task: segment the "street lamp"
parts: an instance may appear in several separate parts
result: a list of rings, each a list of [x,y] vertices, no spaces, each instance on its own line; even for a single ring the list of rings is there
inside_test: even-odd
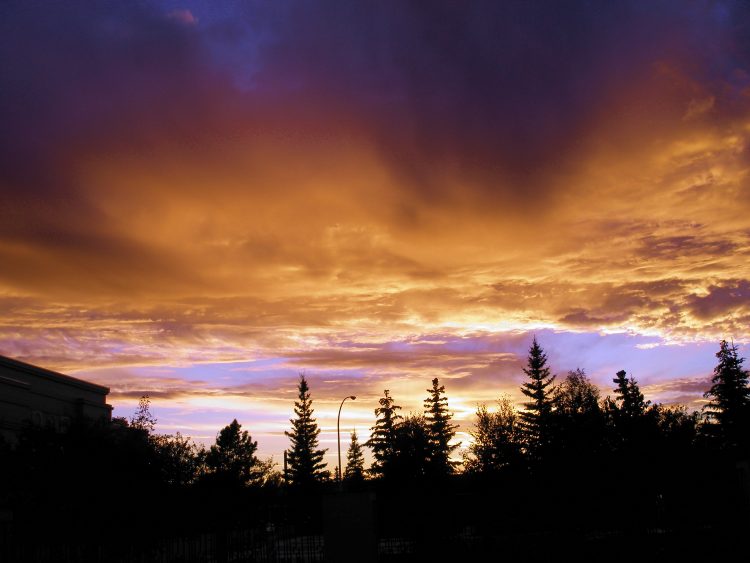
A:
[[[346,396],[342,401],[338,412],[337,423],[337,431],[338,453],[338,480],[340,484],[342,480],[341,452],[340,435],[340,417],[342,408],[344,403],[347,399],[356,400],[356,396]]]

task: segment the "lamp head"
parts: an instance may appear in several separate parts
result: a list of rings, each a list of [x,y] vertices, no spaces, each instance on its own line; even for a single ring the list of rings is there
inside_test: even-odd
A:
[[[354,400],[356,400],[356,396],[352,396],[354,395],[350,396],[349,395],[349,399]]]

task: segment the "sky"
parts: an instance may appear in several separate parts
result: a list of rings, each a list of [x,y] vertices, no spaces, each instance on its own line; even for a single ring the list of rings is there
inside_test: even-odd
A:
[[[281,460],[300,373],[306,373],[330,468],[335,464],[336,412],[343,396],[358,396],[343,407],[342,428],[366,438],[382,391],[388,388],[405,413],[420,411],[432,377],[444,385],[465,445],[478,402],[492,403],[505,392],[520,403],[524,361],[535,334],[559,377],[580,366],[607,395],[620,368],[635,377],[649,400],[701,408],[721,339],[734,339],[745,356],[750,335],[750,5],[740,1],[482,2],[342,1],[338,2],[86,1],[50,2],[6,0],[0,8],[0,354],[108,386],[115,416],[131,416],[141,395],[149,395],[160,433],[180,432],[208,445],[234,417],[259,441],[259,454]]]

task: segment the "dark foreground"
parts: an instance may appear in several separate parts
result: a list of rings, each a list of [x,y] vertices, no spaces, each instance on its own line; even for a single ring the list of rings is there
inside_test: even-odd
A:
[[[223,499],[193,499],[192,513],[176,499],[171,507],[143,507],[142,520],[127,522],[118,519],[114,510],[103,502],[98,517],[76,514],[75,507],[69,507],[72,520],[51,522],[41,513],[37,525],[8,519],[0,525],[0,561],[7,563],[139,562],[145,563],[212,562],[273,562],[544,561],[571,560],[583,561],[746,561],[750,552],[747,539],[750,523],[747,511],[729,500],[717,510],[668,506],[659,499],[650,505],[641,498],[615,500],[606,495],[591,495],[602,505],[551,503],[536,512],[517,495],[508,490],[443,492],[404,490],[397,494],[373,490],[338,492],[333,488],[314,494],[277,494],[264,498],[237,498],[232,507]]]

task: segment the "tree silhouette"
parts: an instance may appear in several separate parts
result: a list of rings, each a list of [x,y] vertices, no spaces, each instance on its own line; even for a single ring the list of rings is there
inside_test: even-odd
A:
[[[258,469],[259,461],[255,454],[257,447],[257,442],[252,441],[251,437],[247,431],[241,431],[241,426],[235,418],[229,425],[225,427],[218,433],[215,444],[211,446],[206,456],[206,464],[210,471],[218,478],[225,483],[245,486],[251,484],[260,477]]]
[[[376,476],[387,477],[395,456],[395,446],[397,429],[402,417],[397,413],[402,407],[396,405],[387,388],[383,397],[379,399],[379,407],[375,408],[376,422],[371,429],[371,436],[365,445],[373,451],[374,460],[369,471]]]
[[[633,377],[627,377],[625,370],[620,370],[612,381],[616,384],[615,390],[615,397],[613,401],[608,395],[604,404],[604,412],[607,418],[613,441],[612,445],[614,449],[624,447],[628,450],[636,449],[641,450],[646,446],[646,442],[654,438],[654,433],[658,433],[659,413],[657,407],[651,407],[651,402],[645,400],[637,382]],[[644,455],[643,451],[638,455]]]
[[[148,395],[143,395],[139,400],[138,407],[130,421],[130,427],[140,430],[150,435],[154,432],[157,420],[150,411],[150,400]]]
[[[552,389],[549,388],[555,380],[547,366],[547,357],[534,336],[528,355],[527,366],[523,370],[529,380],[521,385],[522,394],[530,398],[529,402],[524,403],[525,410],[520,413],[527,444],[527,452],[532,460],[539,458],[550,444],[552,431],[552,414],[554,403]]]
[[[519,416],[509,396],[503,396],[497,401],[498,409],[494,412],[490,412],[485,405],[480,405],[476,411],[477,419],[474,430],[470,432],[473,440],[464,456],[464,466],[466,471],[470,473],[494,473],[516,465],[520,462],[522,440]]]
[[[586,416],[595,413],[600,413],[599,398],[599,389],[591,383],[583,370],[579,368],[569,372],[567,376],[554,390],[554,402],[557,413],[570,417],[577,417]]]
[[[429,424],[424,415],[410,414],[401,421],[395,432],[394,457],[389,468],[388,477],[401,482],[413,483],[424,479],[428,474],[432,448]]]
[[[750,428],[750,389],[748,385],[748,372],[741,367],[745,358],[739,357],[737,347],[723,339],[720,343],[720,350],[715,354],[719,361],[714,370],[714,375],[712,379],[712,387],[703,396],[711,400],[704,408],[704,414],[709,424],[706,428],[717,438],[721,447],[728,450],[734,450],[748,445]]]
[[[599,389],[591,383],[583,370],[579,368],[569,372],[565,379],[555,387],[553,392],[555,409],[553,414],[554,422],[554,447],[560,454],[569,459],[574,457],[579,460],[589,457],[603,446],[606,432],[605,417],[601,407],[599,398],[600,394]]]
[[[170,486],[184,487],[193,483],[198,476],[200,460],[200,449],[189,439],[178,432],[174,435],[155,435],[152,440],[162,478]]]
[[[448,410],[448,400],[445,394],[444,386],[440,386],[438,378],[433,378],[432,387],[426,390],[430,393],[424,401],[424,407],[425,419],[428,425],[430,450],[429,461],[429,473],[434,476],[439,477],[451,474],[456,463],[450,460],[450,455],[460,444],[449,444],[455,436],[455,431],[458,426],[449,423],[453,416]]]
[[[356,482],[360,482],[364,480],[364,458],[361,444],[359,443],[356,431],[355,429],[351,434],[351,439],[347,454],[347,462],[344,477],[347,481]]]
[[[694,446],[698,435],[698,429],[700,417],[698,412],[691,412],[683,405],[676,405],[667,407],[658,405],[654,408],[658,416],[658,425],[661,441],[665,444],[667,449],[673,449],[688,450]]]
[[[290,438],[291,444],[287,459],[288,467],[288,479],[292,485],[306,487],[312,485],[325,479],[328,473],[325,469],[326,465],[323,459],[326,449],[318,449],[318,437],[320,433],[316,420],[312,415],[314,411],[308,385],[303,373],[300,377],[298,388],[298,399],[294,404],[295,419],[290,419],[292,426],[292,431],[285,431],[285,435]]]
[[[615,402],[620,416],[630,420],[643,416],[651,401],[645,401],[636,380],[631,377],[627,378],[625,370],[620,370],[612,381],[617,384],[615,391],[616,397]]]
[[[555,475],[559,482],[565,482],[565,488],[557,493],[562,502],[573,504],[591,499],[591,473],[598,473],[611,451],[608,447],[606,418],[599,403],[599,389],[591,383],[582,368],[570,372],[553,390],[554,409],[552,413],[552,438],[550,442],[545,465],[547,475]]]

